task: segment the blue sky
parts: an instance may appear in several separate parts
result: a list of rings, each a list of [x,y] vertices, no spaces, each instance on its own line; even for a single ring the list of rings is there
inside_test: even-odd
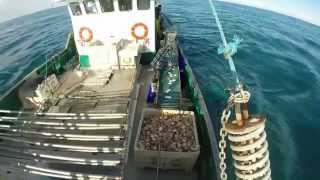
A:
[[[46,9],[54,6],[53,0],[0,0],[0,22],[15,18],[16,17],[17,17],[28,14],[38,11]]]
[[[271,10],[277,12],[291,16],[307,21],[320,26],[320,0],[221,0],[224,1],[247,5],[260,8],[265,9]],[[37,11],[52,7],[56,5],[53,0],[0,0],[0,22]]]
[[[223,1],[241,4],[255,7],[269,10],[288,15],[289,16],[295,17],[314,24],[320,26],[320,0],[220,0]]]

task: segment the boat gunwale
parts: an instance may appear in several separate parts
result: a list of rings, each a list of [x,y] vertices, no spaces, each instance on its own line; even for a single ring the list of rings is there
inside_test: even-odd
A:
[[[10,88],[6,91],[5,92],[1,97],[0,95],[0,102],[1,102],[9,95],[21,85],[22,85],[23,82],[29,78],[40,69],[44,67],[44,66],[50,62],[55,60],[55,57],[64,52],[70,48],[70,44],[72,37],[73,39],[73,34],[71,31],[68,35],[67,40],[65,44],[65,47],[61,50],[53,55],[46,61],[41,64],[26,75],[20,80],[17,82],[16,82],[14,86]]]
[[[186,74],[190,75],[191,78],[193,83],[194,89],[196,89],[198,93],[198,99],[200,103],[201,108],[203,111],[203,116],[207,127],[207,131],[209,136],[210,143],[212,156],[217,175],[217,180],[221,180],[221,178],[218,174],[220,173],[219,166],[220,160],[218,154],[219,154],[218,143],[216,137],[217,137],[215,131],[213,127],[212,121],[208,111],[207,106],[203,97],[203,95],[198,83],[195,77],[194,73],[184,52],[181,46],[178,45],[178,48],[181,54],[180,54],[183,58],[186,64],[185,71]],[[188,72],[187,73],[186,67],[189,66],[190,71]]]

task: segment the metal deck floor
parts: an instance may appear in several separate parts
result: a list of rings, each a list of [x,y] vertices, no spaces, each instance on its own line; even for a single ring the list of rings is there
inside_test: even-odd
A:
[[[13,179],[48,179],[44,176],[32,176],[30,171],[34,170],[38,173],[51,173],[52,179],[58,179],[66,176],[81,176],[100,175],[100,177],[115,179],[122,177],[124,151],[126,153],[125,139],[127,132],[126,128],[128,121],[128,106],[130,103],[132,90],[136,73],[135,69],[129,69],[125,70],[116,70],[113,74],[107,71],[90,71],[83,81],[79,81],[73,78],[72,71],[61,81],[63,90],[59,91],[65,95],[59,96],[57,103],[49,109],[48,113],[38,114],[31,111],[19,112],[20,111],[5,113],[1,116],[5,121],[12,122],[12,127],[1,127],[8,132],[3,133],[2,141],[0,141],[0,151],[10,157],[6,158],[0,157],[0,177],[5,174],[2,161],[6,161],[12,167],[6,167],[13,173],[12,177],[8,175],[4,176]],[[19,173],[24,168],[30,174]],[[68,94],[63,92],[73,88]]]
[[[196,171],[187,172],[183,171],[165,170],[161,170],[141,168],[135,163],[134,150],[134,143],[143,108],[148,107],[146,100],[148,85],[153,76],[153,69],[149,66],[142,66],[137,81],[134,82],[136,74],[134,70],[121,70],[114,73],[110,81],[105,78],[103,71],[96,74],[89,74],[89,80],[82,81],[84,84],[75,89],[64,97],[52,108],[52,112],[46,115],[38,115],[31,112],[26,112],[18,117],[11,121],[18,125],[19,135],[13,132],[5,134],[6,139],[0,143],[0,145],[7,144],[0,151],[18,158],[14,160],[10,159],[0,158],[1,161],[8,161],[8,165],[18,169],[17,164],[21,162],[19,158],[29,157],[22,161],[36,167],[75,173],[99,174],[118,177],[122,176],[127,180],[197,180],[197,175]],[[86,124],[97,126],[120,125],[118,129],[92,129],[90,130],[76,129],[81,126],[87,127]],[[17,173],[9,178],[20,179],[48,179],[43,176],[37,176],[20,173]],[[97,165],[92,164],[93,161],[99,164],[101,160],[120,161],[120,164],[113,165],[109,166]],[[45,154],[47,158],[40,158],[42,161],[34,163],[32,153]],[[58,125],[51,125],[35,124],[35,122],[42,123],[58,123]],[[114,153],[103,152],[101,147],[106,147]],[[0,178],[6,168],[1,167],[0,161]],[[17,120],[30,123],[20,126]],[[122,139],[104,139],[104,137],[117,137]],[[75,139],[66,139],[65,136],[75,137]],[[51,127],[68,128],[66,129],[55,129]],[[61,157],[70,157],[69,160],[59,158]],[[123,131],[122,124],[128,127]],[[86,161],[79,164],[81,159],[86,159]],[[12,112],[11,116],[1,118],[11,118]],[[83,138],[90,138],[84,141]],[[90,139],[91,137],[99,139]],[[16,170],[11,168],[12,172]],[[79,165],[82,163],[86,165]]]

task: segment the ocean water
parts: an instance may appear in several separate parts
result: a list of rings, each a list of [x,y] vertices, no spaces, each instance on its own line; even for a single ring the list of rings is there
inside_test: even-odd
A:
[[[252,95],[250,108],[253,113],[262,113],[267,115],[268,119],[267,130],[268,136],[273,179],[286,180],[319,180],[320,176],[318,172],[320,159],[320,123],[319,119],[320,115],[320,27],[289,17],[271,12],[249,7],[217,2],[217,9],[227,36],[229,40],[236,34],[244,39],[235,57],[235,63],[242,82],[249,88]],[[170,0],[163,0],[163,10],[170,20],[176,24],[176,28],[179,33],[179,41],[194,71],[206,99],[207,105],[216,128],[219,128],[219,118],[224,102],[223,91],[231,86],[231,75],[228,69],[227,63],[222,57],[217,55],[217,48],[221,42],[220,37],[207,1]],[[30,71],[45,61],[46,57],[63,48],[68,34],[71,29],[71,23],[66,8],[62,7],[40,12],[0,24],[0,94],[4,92]],[[228,169],[232,171],[230,163]]]
[[[51,10],[39,12],[34,14],[22,17],[2,23],[0,25],[0,86],[0,94],[2,94],[25,75],[46,61],[47,57],[64,48],[67,38],[68,33],[71,31],[71,22],[66,8],[59,8]]]

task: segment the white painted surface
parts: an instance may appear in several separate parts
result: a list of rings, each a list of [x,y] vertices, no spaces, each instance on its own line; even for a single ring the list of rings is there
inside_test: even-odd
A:
[[[147,52],[155,52],[155,17],[154,0],[151,0],[150,9],[148,10],[138,10],[136,5],[138,0],[133,0],[132,10],[128,11],[119,11],[118,6],[117,0],[114,0],[114,4],[115,12],[110,12],[102,13],[101,10],[98,10],[98,14],[86,14],[74,17],[71,10],[69,6],[69,11],[72,21],[72,23],[76,45],[79,55],[89,55],[90,63],[94,66],[104,65],[109,64],[113,64],[115,60],[113,59],[108,60],[110,56],[114,56],[114,52],[112,49],[108,49],[113,42],[118,42],[122,39],[131,41],[137,43],[144,48],[138,48],[142,51]],[[146,38],[142,40],[136,40],[132,35],[132,27],[137,23],[142,23],[146,25],[148,29],[148,33]],[[80,38],[79,32],[81,27],[85,27],[90,28],[93,34],[93,38],[91,42],[87,43],[83,42]],[[96,42],[100,42],[103,44],[100,46],[95,46],[94,43]],[[136,28],[137,35],[141,34],[141,29]],[[82,12],[84,9],[83,3],[81,4]],[[95,4],[99,4],[97,0]],[[100,8],[100,5],[96,6]]]

